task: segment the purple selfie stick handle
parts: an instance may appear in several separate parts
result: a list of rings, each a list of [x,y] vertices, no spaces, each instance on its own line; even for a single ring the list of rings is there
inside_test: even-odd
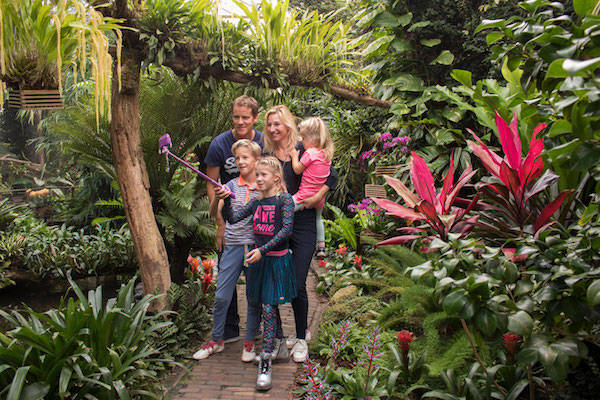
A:
[[[222,189],[229,190],[224,188],[221,184],[216,181],[208,176],[191,165],[184,160],[175,155],[168,150],[168,148],[164,147],[163,146],[162,151],[174,158],[181,163],[189,168],[196,173],[201,177],[209,182],[214,185]],[[231,192],[230,193],[230,197],[235,198],[235,194]]]

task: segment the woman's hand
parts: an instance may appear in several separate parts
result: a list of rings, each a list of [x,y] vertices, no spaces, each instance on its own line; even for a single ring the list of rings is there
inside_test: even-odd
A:
[[[302,206],[302,210],[303,209],[315,208],[320,202],[322,198],[322,196],[317,193],[317,194],[314,195],[306,198],[301,201]]]
[[[219,199],[224,199],[230,196],[230,191],[224,187],[215,187],[215,196]]]
[[[254,249],[247,253],[246,258],[246,263],[250,264],[258,262],[262,257],[262,256],[259,249]]]

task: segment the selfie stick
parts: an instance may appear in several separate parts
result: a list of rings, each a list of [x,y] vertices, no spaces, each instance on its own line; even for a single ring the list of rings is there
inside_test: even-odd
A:
[[[167,163],[167,171],[169,171],[168,160],[168,156],[171,156],[185,166],[189,168],[205,180],[218,187],[222,189],[229,190],[224,188],[224,186],[220,184],[216,181],[194,167],[184,160],[170,152],[169,147],[171,147],[171,140],[169,134],[166,134],[159,138],[158,144],[159,148],[159,154],[165,154],[165,158]],[[235,198],[235,194],[230,192],[230,197]]]

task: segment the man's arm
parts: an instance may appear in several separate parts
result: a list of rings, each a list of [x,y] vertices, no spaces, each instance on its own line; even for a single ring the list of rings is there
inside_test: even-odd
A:
[[[217,231],[216,239],[217,245],[217,251],[222,251],[225,245],[225,241],[224,237],[225,231],[225,222],[222,217],[221,213],[216,213]],[[206,173],[208,176],[216,181],[219,179],[220,167],[216,166],[207,165]],[[216,202],[218,204],[219,200],[215,195],[215,186],[208,182],[207,183],[207,194],[209,198],[210,203]]]

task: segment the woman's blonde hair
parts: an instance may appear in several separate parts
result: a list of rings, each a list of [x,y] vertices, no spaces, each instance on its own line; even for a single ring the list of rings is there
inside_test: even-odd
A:
[[[261,156],[262,151],[259,144],[253,141],[246,139],[240,139],[235,142],[232,146],[231,151],[235,158],[236,152],[239,148],[245,148],[249,150],[254,157],[257,161]]]
[[[285,192],[287,192],[287,190],[284,179],[283,169],[280,162],[276,157],[270,156],[266,156],[257,161],[255,168],[257,170],[262,167],[270,169],[272,173],[280,178],[280,185],[276,187],[278,190],[278,194]]]
[[[277,105],[268,110],[265,115],[265,131],[263,136],[264,144],[264,152],[268,154],[274,154],[274,144],[272,141],[268,132],[267,126],[269,117],[274,114],[278,116],[281,121],[289,130],[287,149],[289,152],[296,147],[298,140],[298,132],[295,121],[295,118],[288,108],[284,105]]]
[[[334,144],[332,140],[327,127],[323,120],[319,117],[310,117],[300,122],[298,126],[300,136],[304,139],[307,139],[317,145],[316,147],[323,150],[328,161],[331,161],[334,153]]]

